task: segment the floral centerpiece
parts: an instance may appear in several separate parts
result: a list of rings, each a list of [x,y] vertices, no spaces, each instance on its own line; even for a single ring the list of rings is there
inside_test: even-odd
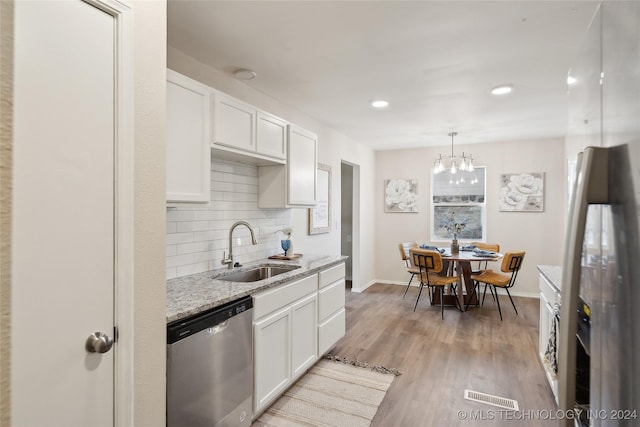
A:
[[[450,215],[449,215],[445,224],[446,231],[453,237],[451,248],[452,253],[458,253],[459,251],[458,236],[464,229],[466,225],[466,219],[457,220],[455,212],[452,211]]]

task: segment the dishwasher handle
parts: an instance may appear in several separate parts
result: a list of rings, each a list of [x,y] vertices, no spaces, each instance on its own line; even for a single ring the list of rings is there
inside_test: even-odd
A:
[[[167,344],[170,345],[201,331],[206,331],[213,335],[223,331],[227,327],[229,319],[241,314],[245,314],[252,311],[253,307],[251,296],[247,296],[188,318],[171,323],[167,327]]]
[[[210,335],[215,335],[222,332],[227,328],[229,321],[228,319],[215,326],[208,328],[207,331]]]

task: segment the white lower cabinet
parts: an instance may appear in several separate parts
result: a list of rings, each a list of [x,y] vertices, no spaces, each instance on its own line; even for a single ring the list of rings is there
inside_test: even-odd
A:
[[[340,264],[304,278],[269,289],[254,295],[254,420],[345,334],[345,312],[344,263]]]
[[[315,274],[254,295],[254,416],[258,415],[270,404],[302,373],[317,360],[317,290],[318,276]]]
[[[292,319],[292,337],[291,341],[292,359],[292,375],[294,379],[307,370],[317,360],[318,356],[317,319],[317,304],[318,298],[316,293],[315,293],[293,304],[291,311]]]
[[[560,304],[561,296],[554,286],[550,284],[548,280],[540,273],[539,279],[540,293],[540,310],[539,333],[539,355],[544,367],[547,379],[557,402],[558,398],[558,381],[555,373],[551,370],[551,366],[545,361],[545,355],[552,331],[555,314],[554,306]],[[556,339],[559,337],[556,333]],[[556,349],[558,343],[556,341]]]
[[[291,379],[291,309],[287,307],[254,323],[254,376],[254,413],[263,408],[273,400],[288,387]]]
[[[324,270],[319,273],[319,292],[318,339],[318,354],[323,355],[333,347],[337,341],[345,335],[346,329],[345,292],[345,264],[343,263],[334,267]]]

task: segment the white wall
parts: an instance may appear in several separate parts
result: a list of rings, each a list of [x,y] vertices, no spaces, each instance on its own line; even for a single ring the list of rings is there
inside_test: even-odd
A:
[[[354,227],[360,230],[359,240],[354,243],[354,263],[359,266],[358,274],[354,271],[354,288],[363,289],[375,279],[373,265],[374,243],[374,227],[372,211],[374,199],[374,188],[373,183],[375,160],[374,152],[363,145],[346,137],[291,106],[286,105],[264,94],[237,80],[231,75],[212,68],[188,56],[176,49],[167,47],[167,67],[244,101],[318,134],[318,161],[332,167],[332,204],[331,208],[332,222],[332,231],[326,234],[308,235],[308,209],[291,209],[291,224],[294,229],[295,253],[317,253],[340,254],[340,161],[345,160],[359,166],[363,184],[356,202],[362,213],[354,221]]]
[[[134,11],[134,102],[135,179],[134,254],[134,366],[134,389],[133,402],[135,427],[165,425],[166,310],[166,289],[164,285],[165,245],[165,153],[166,87],[166,1],[145,2],[137,1],[131,3]]]
[[[500,244],[502,252],[522,249],[526,251],[524,265],[512,294],[535,296],[539,295],[537,264],[561,265],[563,256],[565,212],[567,188],[565,176],[564,140],[559,139],[523,141],[455,146],[455,153],[472,153],[477,166],[486,166],[486,241]],[[406,283],[408,276],[399,256],[398,243],[408,241],[429,242],[430,212],[431,164],[440,152],[446,152],[446,147],[407,150],[383,151],[376,153],[376,192],[375,215],[376,251],[375,255],[376,277],[383,281]],[[534,213],[499,212],[497,200],[500,184],[500,175],[507,173],[527,173],[544,171],[545,185],[544,212]],[[390,178],[416,178],[419,183],[419,213],[385,213],[383,206],[383,181]]]

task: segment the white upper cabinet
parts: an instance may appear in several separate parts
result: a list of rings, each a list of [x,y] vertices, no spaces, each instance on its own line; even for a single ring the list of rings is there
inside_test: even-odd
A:
[[[256,151],[261,154],[282,159],[286,159],[287,153],[287,122],[273,115],[258,110],[256,120],[257,120]]]
[[[245,161],[261,164],[260,159],[275,160],[265,164],[284,164],[286,160],[287,135],[286,134],[287,122],[279,118],[250,105],[218,91],[214,91],[213,102],[213,146],[221,156],[233,159],[239,159],[232,154],[245,154]],[[229,156],[226,152],[232,153]]]
[[[210,146],[209,142],[211,115],[211,92],[210,88],[198,82],[171,70],[167,70],[167,183],[167,202],[190,202],[205,203],[210,200]]]
[[[280,166],[261,166],[258,171],[258,183],[259,187],[258,208],[280,208],[313,207],[316,203],[317,136],[311,132],[290,124],[288,125],[287,164]]]
[[[301,128],[289,124],[288,131],[289,148],[288,151],[288,199],[288,205],[298,205],[315,206],[316,202],[317,150],[317,135]]]
[[[213,142],[216,144],[234,148],[246,151],[255,151],[255,131],[256,109],[250,105],[217,91],[214,94],[214,113]]]

